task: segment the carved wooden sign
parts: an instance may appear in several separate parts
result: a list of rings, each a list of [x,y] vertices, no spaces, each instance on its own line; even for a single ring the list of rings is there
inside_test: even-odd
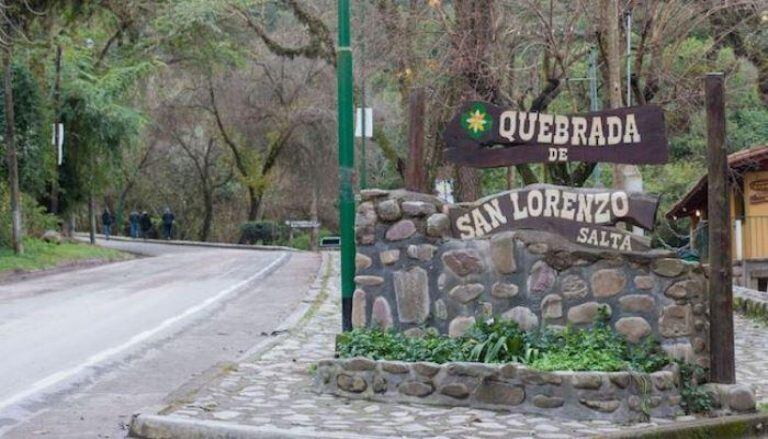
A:
[[[447,147],[445,152],[447,159],[456,164],[481,168],[506,166],[525,163],[562,162],[576,161],[587,162],[605,162],[635,164],[659,164],[667,161],[668,149],[663,111],[657,105],[648,105],[566,116],[540,113],[532,113],[503,108],[481,102],[470,102],[463,105],[458,113],[447,125],[443,136]]]
[[[504,231],[520,229],[535,229],[548,231],[559,234],[576,243],[586,246],[624,251],[644,251],[650,249],[648,240],[611,226],[620,221],[649,230],[653,229],[659,201],[659,197],[640,193],[631,193],[619,190],[572,188],[541,184],[535,184],[518,190],[508,191],[470,203],[459,205],[449,212],[454,237],[462,239],[473,239]]]

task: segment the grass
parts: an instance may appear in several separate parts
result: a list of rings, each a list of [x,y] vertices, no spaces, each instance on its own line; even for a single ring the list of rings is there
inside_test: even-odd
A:
[[[129,259],[131,255],[117,250],[99,247],[81,243],[63,242],[57,245],[31,238],[24,241],[24,253],[16,256],[10,248],[0,248],[0,274],[5,274],[11,272],[22,272],[33,271],[51,268],[74,262],[88,260],[115,261]]]

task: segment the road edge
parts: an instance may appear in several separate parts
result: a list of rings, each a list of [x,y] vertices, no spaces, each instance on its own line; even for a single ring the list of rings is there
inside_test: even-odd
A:
[[[207,247],[227,249],[257,250],[266,251],[277,251],[300,252],[304,251],[292,247],[267,245],[259,245],[255,244],[251,245],[214,242],[171,240],[150,239],[136,238],[137,239],[121,236],[110,236],[109,240],[128,242],[140,242],[154,244],[158,244],[182,246],[201,247]],[[78,232],[73,235],[81,239],[89,238],[89,234]],[[101,235],[96,238],[103,239]]]

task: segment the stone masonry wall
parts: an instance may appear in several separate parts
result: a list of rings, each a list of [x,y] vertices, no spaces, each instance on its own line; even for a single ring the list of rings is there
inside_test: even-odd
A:
[[[611,326],[634,343],[647,336],[656,337],[671,356],[707,366],[709,354],[707,280],[702,266],[672,257],[671,252],[617,253],[577,246],[556,235],[529,230],[500,233],[487,238],[463,241],[450,238],[450,225],[445,204],[434,196],[402,191],[363,190],[356,221],[357,255],[356,289],[353,299],[353,326],[358,327],[394,328],[417,336],[430,328],[457,337],[477,320],[494,316],[515,320],[526,330],[544,326],[590,326],[602,307],[609,313]]]
[[[538,414],[569,419],[601,419],[619,422],[645,420],[649,417],[671,417],[680,412],[679,377],[675,369],[646,374],[619,372],[539,372],[518,364],[447,363],[442,365],[427,362],[415,363],[370,360],[364,357],[345,360],[326,360],[319,362],[314,381],[315,388],[320,391],[355,398],[362,398],[387,402],[414,402],[437,405],[464,406]]]

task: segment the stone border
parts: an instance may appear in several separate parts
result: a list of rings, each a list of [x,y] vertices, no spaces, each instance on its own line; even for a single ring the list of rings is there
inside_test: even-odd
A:
[[[314,379],[316,391],[354,398],[386,402],[400,402],[450,406],[461,406],[535,414],[575,419],[597,419],[619,422],[641,421],[653,417],[671,417],[681,413],[679,373],[675,367],[649,374],[624,372],[540,372],[517,363],[491,364],[458,362],[441,364],[422,362],[413,363],[381,360],[377,361],[361,357],[350,359],[333,359],[319,362]]]
[[[768,293],[762,292],[741,287],[733,286],[734,299],[733,305],[734,310],[748,317],[752,317],[768,321]]]

